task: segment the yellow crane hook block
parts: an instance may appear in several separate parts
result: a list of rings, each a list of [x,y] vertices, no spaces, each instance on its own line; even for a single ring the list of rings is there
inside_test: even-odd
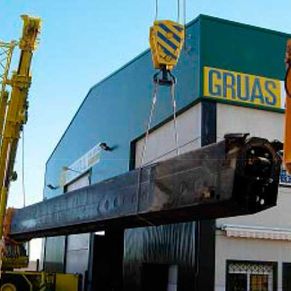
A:
[[[151,49],[154,68],[157,69],[171,71],[176,65],[178,61],[184,42],[184,36],[185,30],[184,25],[168,20],[163,20],[159,21],[155,21],[153,25],[150,29],[150,45]]]
[[[287,43],[286,54],[285,63],[286,61],[287,68],[285,78],[286,103],[285,108],[285,123],[284,144],[284,149],[283,159],[285,167],[288,173],[291,173],[291,39],[289,39]]]

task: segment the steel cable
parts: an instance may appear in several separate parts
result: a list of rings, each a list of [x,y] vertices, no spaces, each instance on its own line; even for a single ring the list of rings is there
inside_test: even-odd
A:
[[[180,18],[180,0],[177,0],[177,21],[179,24]]]
[[[158,12],[159,6],[158,0],[156,0],[155,3],[155,21],[156,21],[158,17],[158,14],[159,10]]]
[[[179,138],[177,125],[177,121],[176,110],[177,110],[176,106],[175,89],[175,82],[173,82],[170,89],[171,93],[171,98],[173,110],[173,118],[174,134],[176,150],[176,155],[178,156],[180,151],[179,150]]]
[[[23,202],[23,207],[27,206],[26,205],[26,199],[25,182],[25,139],[24,128],[22,131],[22,186]]]
[[[157,83],[154,83],[154,87],[153,91],[151,108],[150,113],[147,124],[145,138],[143,147],[142,152],[140,163],[140,167],[142,167],[144,163],[145,156],[147,148],[149,133],[151,127],[153,116],[155,109],[157,101],[157,97],[158,85]]]

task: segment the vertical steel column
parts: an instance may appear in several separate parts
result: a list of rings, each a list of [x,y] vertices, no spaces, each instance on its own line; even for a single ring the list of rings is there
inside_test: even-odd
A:
[[[196,257],[195,264],[195,290],[198,291],[210,290],[214,290],[215,261],[215,230],[216,222],[213,218],[213,220],[205,220],[196,222],[196,236],[195,253]],[[202,115],[201,126],[201,146],[205,146],[212,143],[216,143],[217,121],[217,106],[216,102],[202,101],[201,104]]]

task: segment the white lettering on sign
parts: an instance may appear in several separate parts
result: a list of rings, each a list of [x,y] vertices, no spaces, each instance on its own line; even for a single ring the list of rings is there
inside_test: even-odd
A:
[[[63,167],[61,175],[61,181],[60,185],[63,186],[67,184],[78,177],[84,173],[96,164],[100,162],[101,153],[102,149],[100,147],[100,143],[99,143],[86,153],[73,163],[71,165]]]

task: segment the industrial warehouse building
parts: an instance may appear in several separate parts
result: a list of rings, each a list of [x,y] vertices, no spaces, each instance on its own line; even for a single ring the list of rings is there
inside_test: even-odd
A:
[[[264,291],[291,290],[291,192],[288,187],[291,179],[282,171],[278,202],[278,206],[259,214],[242,217],[154,226],[132,229],[104,229],[104,232],[47,238],[44,244],[44,268],[48,271],[82,272],[86,290],[122,290],[128,291],[147,290],[171,291],[244,290],[260,290]],[[221,140],[226,133],[245,132],[272,140],[276,139],[283,140],[283,111],[285,97],[283,83],[285,70],[284,63],[285,46],[288,35],[281,33],[206,16],[200,16],[188,25],[186,44],[178,65],[174,72],[178,80],[176,91],[178,118],[179,147],[181,153]],[[150,52],[146,51],[119,70],[95,86],[90,91],[47,162],[45,184],[55,187],[45,187],[44,198],[48,199],[75,189],[113,177],[140,166],[146,125],[150,110],[153,86],[152,82],[153,70]],[[169,88],[161,87],[159,91],[157,107],[144,161],[147,165],[176,155],[171,103]],[[99,143],[106,143],[112,150],[107,152]]]

